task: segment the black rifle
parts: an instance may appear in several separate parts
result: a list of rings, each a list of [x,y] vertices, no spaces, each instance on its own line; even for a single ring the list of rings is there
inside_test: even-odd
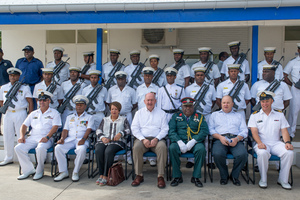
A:
[[[211,78],[211,76],[210,78],[209,73],[211,69],[212,68],[214,63],[210,61],[208,61],[205,65],[204,67],[206,68],[205,72],[205,76],[209,81]]]
[[[126,59],[125,57],[123,61],[121,62],[123,63],[117,62],[116,64],[110,72],[108,76],[109,76],[109,78],[107,82],[104,87],[108,89],[107,90],[112,86],[115,85],[114,78],[115,80],[115,73],[119,71],[120,71],[121,67],[122,67],[124,62]]]
[[[82,68],[81,73],[82,74],[84,74],[85,75],[90,68],[90,64],[89,63],[90,59],[90,55],[87,62],[87,64]]]
[[[90,107],[93,110],[95,110],[95,108],[93,104],[93,100],[97,105],[98,103],[97,97],[98,95],[101,91],[103,87],[103,86],[99,84],[98,83],[88,95],[87,98],[89,99],[89,103],[87,105],[86,110],[87,112]]]
[[[285,57],[283,56],[282,56],[279,61],[273,60],[271,64],[272,65],[276,66],[275,67],[275,71],[276,71],[280,63],[280,61]]]
[[[240,53],[239,58],[236,60],[235,61],[233,64],[238,64],[242,65],[242,64],[247,57],[247,55],[250,50],[250,48],[249,48],[246,53]],[[240,66],[239,71],[241,73],[243,73],[243,71]]]
[[[185,65],[185,61],[190,57],[185,58],[187,59],[181,59],[174,67],[178,72],[180,68],[184,65]]]
[[[62,60],[54,67],[53,72],[53,77],[57,77],[58,81],[60,81],[60,78],[59,73],[66,64],[67,62],[70,58],[70,57],[65,61]]]
[[[268,91],[275,92],[278,87],[280,86],[280,82],[284,80],[284,78],[280,79],[281,80],[274,79],[265,90],[266,91]],[[253,107],[253,111],[259,111],[261,108],[261,103],[260,101]]]
[[[209,89],[211,82],[212,84],[213,79],[211,79],[209,83],[203,83],[202,87],[201,88],[197,93],[194,98],[196,100],[194,104],[194,109],[195,111],[198,110],[201,112],[203,112],[203,109],[200,104],[201,102],[204,105],[206,105],[206,102],[204,100],[205,96]]]
[[[52,81],[48,87],[47,87],[46,91],[51,92],[49,93],[53,94],[57,87],[58,83],[59,82],[56,82],[54,78],[53,76]],[[53,103],[52,98],[51,100],[52,105]]]
[[[142,79],[140,77],[142,71],[145,66],[145,64],[148,59],[149,58],[147,58],[144,63],[139,62],[139,63],[134,70],[131,75],[131,80],[129,84],[127,85],[133,88],[134,84],[136,86],[138,86],[137,79],[140,81],[142,81]]]
[[[155,72],[153,77],[152,82],[153,83],[160,87],[158,83],[158,81],[161,76],[164,72],[164,70],[167,65],[167,64],[161,69],[162,68],[158,68]]]
[[[229,96],[231,96],[234,103],[233,107],[236,109],[238,109],[238,107],[235,103],[234,100],[236,99],[239,103],[241,100],[238,95],[239,95],[240,92],[244,85],[245,81],[238,80],[237,82],[236,80],[236,82],[231,90],[230,89]]]
[[[12,100],[16,101],[17,103],[18,99],[16,97],[17,93],[22,85],[22,83],[25,77],[22,77],[24,78],[20,81],[16,81],[10,89],[5,96],[6,98],[6,100],[3,105],[0,109],[0,113],[5,114],[9,106],[10,107],[15,108],[15,106],[12,102]]]
[[[70,105],[70,101],[72,101],[72,99],[76,94],[79,90],[81,86],[84,81],[81,81],[81,83],[75,83],[72,87],[66,94],[64,97],[65,99],[59,108],[57,109],[59,113],[63,113],[64,111],[67,107],[71,110],[74,108]]]

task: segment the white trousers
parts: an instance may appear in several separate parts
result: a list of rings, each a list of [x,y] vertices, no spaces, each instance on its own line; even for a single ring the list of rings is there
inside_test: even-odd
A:
[[[78,173],[85,159],[86,155],[86,149],[87,149],[89,144],[87,140],[84,145],[78,145],[78,141],[80,140],[75,140],[62,144],[60,144],[56,145],[55,150],[55,156],[58,163],[59,171],[60,173],[69,171],[68,170],[67,165],[67,160],[66,155],[69,150],[72,149],[76,148],[75,153],[76,153],[76,157],[74,161],[74,167],[73,174],[76,173]]]
[[[292,98],[290,101],[289,109],[288,122],[290,126],[290,128],[288,128],[289,133],[291,137],[295,137],[296,128],[297,124],[297,120],[300,109],[300,89],[295,88],[294,85],[291,88]]]
[[[1,116],[3,117],[3,131],[4,147],[5,157],[4,161],[9,161],[7,162],[13,161],[14,151],[15,134],[16,136],[17,134],[17,140],[20,136],[20,128],[27,116],[27,114],[26,110],[21,110],[19,111],[13,112],[7,111],[5,115]]]
[[[66,108],[62,114],[61,113],[62,127],[63,129],[64,127],[67,116],[73,113],[75,111],[72,111]]]
[[[34,169],[34,165],[32,163],[28,154],[28,150],[35,148],[36,152],[37,163],[38,163],[36,170],[36,173],[42,173],[44,170],[44,162],[46,161],[47,155],[47,149],[49,149],[52,145],[52,139],[49,140],[45,143],[39,143],[39,142],[42,137],[33,136],[29,136],[25,141],[25,143],[20,143],[15,147],[15,151],[17,156],[23,173],[25,173],[29,172]]]
[[[268,149],[259,149],[256,144],[254,147],[254,149],[257,154],[257,161],[262,182],[267,182],[267,174],[269,163],[269,159],[271,156],[271,154],[280,157],[281,167],[279,174],[279,179],[283,182],[288,184],[289,172],[293,162],[294,154],[292,150],[286,150],[285,145],[283,142],[279,141],[271,145],[266,145]]]

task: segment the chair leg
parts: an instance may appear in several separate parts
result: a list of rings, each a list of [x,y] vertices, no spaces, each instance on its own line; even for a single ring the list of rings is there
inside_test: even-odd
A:
[[[291,165],[290,172],[290,179],[291,177],[290,185],[293,186],[293,176],[292,167]]]
[[[206,165],[206,159],[204,159],[204,183],[206,183],[206,178],[207,174],[205,173],[207,173],[206,168],[207,163]]]

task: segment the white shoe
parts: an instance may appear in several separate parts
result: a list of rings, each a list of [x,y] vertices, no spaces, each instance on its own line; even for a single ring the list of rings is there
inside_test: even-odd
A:
[[[130,158],[131,159],[127,159],[127,163],[130,165],[132,165],[132,159]]]
[[[0,166],[5,166],[6,165],[13,164],[13,161],[9,161],[3,160],[5,161],[0,162]]]
[[[72,177],[72,181],[75,182],[79,181],[79,177],[78,173],[73,173]]]
[[[267,182],[263,182],[261,179],[259,182],[259,187],[264,189],[267,188]]]
[[[283,182],[279,179],[278,179],[277,183],[279,186],[280,184],[282,188],[287,190],[291,190],[292,188],[290,184],[289,183],[285,183]]]
[[[43,178],[44,174],[43,172],[39,173],[35,173],[34,178],[33,176],[33,180],[38,180],[42,178]]]
[[[149,163],[150,161],[150,166],[155,167],[157,163],[156,164],[156,160],[150,160]]]
[[[26,173],[24,173],[18,177],[16,178],[19,180],[27,179],[29,176],[35,174],[36,170],[35,172],[35,169],[32,170]]]
[[[63,180],[64,179],[69,178],[69,176],[68,172],[63,172],[61,173],[56,177],[54,179],[55,182],[58,182]]]

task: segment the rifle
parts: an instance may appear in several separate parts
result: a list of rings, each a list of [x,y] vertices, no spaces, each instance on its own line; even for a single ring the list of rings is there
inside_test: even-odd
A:
[[[15,106],[12,102],[12,100],[16,101],[17,103],[18,99],[17,100],[16,95],[22,85],[22,83],[25,77],[22,77],[24,78],[20,81],[16,81],[5,96],[6,98],[6,100],[3,105],[0,109],[0,113],[5,114],[9,106],[13,108],[15,108]]]
[[[209,89],[211,82],[212,84],[213,79],[211,79],[209,83],[204,83],[204,84],[201,88],[197,93],[194,98],[196,100],[194,104],[194,110],[196,111],[197,109],[201,111],[199,112],[203,112],[205,110],[201,107],[200,103],[203,103],[201,104],[206,105],[206,102],[204,100],[205,96]]]
[[[245,81],[242,81],[238,80],[235,84],[233,88],[230,90],[229,95],[230,96],[232,97],[234,103],[233,107],[236,109],[238,109],[238,106],[235,104],[234,99],[236,99],[239,103],[241,100],[238,95],[239,95],[239,94],[241,90],[244,85]]]
[[[153,83],[160,87],[158,83],[158,81],[161,76],[164,72],[164,70],[167,65],[166,63],[165,66],[161,69],[162,68],[158,68],[155,72],[153,77],[152,82]]]
[[[95,110],[95,108],[93,104],[93,102],[94,100],[97,105],[98,103],[97,97],[101,90],[102,90],[103,86],[99,84],[98,83],[88,95],[87,98],[89,99],[89,103],[87,105],[86,110],[87,112],[90,107],[93,110]]]
[[[205,73],[205,77],[209,80],[211,80],[211,76],[210,78],[209,73],[214,63],[210,61],[208,61],[205,65],[204,67],[206,68]]]
[[[185,61],[190,57],[185,58],[187,59],[182,59],[173,67],[178,71],[184,64],[185,66]]]
[[[275,65],[275,71],[276,71],[280,63],[280,61],[285,57],[283,56],[282,56],[279,61],[273,60],[271,64],[271,65]]]
[[[57,87],[58,83],[59,82],[56,82],[54,78],[53,76],[52,81],[48,87],[47,87],[46,91],[51,92],[49,93],[53,94]],[[53,103],[52,98],[51,100],[52,105]]]
[[[140,75],[142,71],[145,66],[145,64],[148,59],[149,58],[147,58],[144,63],[142,63],[140,62],[135,69],[131,75],[131,80],[129,84],[127,85],[133,88],[134,85],[138,86],[138,84],[136,79],[139,79],[137,80],[142,81],[142,78],[141,80]]]
[[[90,68],[90,64],[89,63],[90,59],[90,55],[87,62],[87,64],[82,68],[81,73],[82,74],[84,74],[85,75]]]
[[[108,90],[111,86],[115,85],[114,79],[115,77],[115,73],[119,71],[120,71],[121,67],[122,67],[124,62],[126,59],[125,57],[123,61],[121,62],[123,63],[117,62],[116,64],[110,72],[108,76],[109,76],[109,78],[107,82],[104,87],[108,88],[106,89]]]
[[[268,91],[275,92],[278,87],[280,86],[280,82],[284,80],[284,78],[280,79],[281,80],[274,79],[265,90]],[[261,108],[261,103],[260,101],[253,107],[253,111],[259,111]]]
[[[238,64],[242,65],[242,64],[246,58],[248,53],[250,50],[250,48],[249,48],[246,53],[240,53],[239,58],[240,59],[234,60],[236,61],[232,64]],[[239,71],[241,73],[243,73],[243,71],[240,66]]]
[[[59,113],[63,113],[66,108],[68,107],[70,110],[73,109],[71,105],[70,104],[70,100],[72,100],[72,99],[76,94],[79,90],[81,86],[84,81],[81,81],[81,83],[75,83],[69,91],[68,91],[64,97],[65,99],[59,108],[57,109]]]
[[[66,64],[67,62],[70,58],[70,57],[65,61],[62,60],[54,67],[53,72],[53,77],[57,77],[58,81],[60,81],[60,78],[59,73]]]

